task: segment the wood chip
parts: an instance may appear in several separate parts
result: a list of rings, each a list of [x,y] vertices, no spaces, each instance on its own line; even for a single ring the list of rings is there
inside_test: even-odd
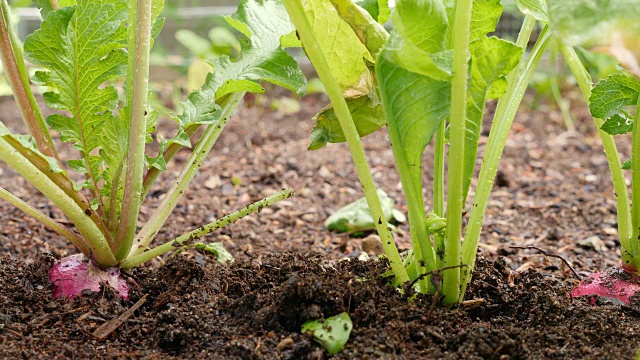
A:
[[[101,341],[105,339],[113,332],[130,318],[138,308],[140,308],[146,301],[148,295],[146,293],[142,298],[131,307],[122,314],[117,317],[110,320],[103,324],[94,331],[92,335]]]

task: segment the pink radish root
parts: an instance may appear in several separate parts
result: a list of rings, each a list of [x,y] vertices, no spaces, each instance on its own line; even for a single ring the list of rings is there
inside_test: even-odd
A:
[[[610,268],[605,271],[594,273],[587,278],[582,280],[580,284],[571,292],[571,297],[575,297],[590,296],[590,303],[594,305],[598,304],[600,300],[612,300],[616,299],[625,304],[630,304],[630,298],[640,290],[640,276],[634,273],[628,272],[623,269],[615,268]]]
[[[54,264],[49,273],[50,280],[54,285],[53,295],[55,298],[64,297],[72,299],[79,295],[85,295],[87,291],[94,292],[99,292],[102,285],[109,286],[115,290],[121,298],[128,300],[129,285],[120,275],[120,269],[115,267],[104,270],[94,265],[91,261],[87,261],[83,254],[76,254],[62,259]]]

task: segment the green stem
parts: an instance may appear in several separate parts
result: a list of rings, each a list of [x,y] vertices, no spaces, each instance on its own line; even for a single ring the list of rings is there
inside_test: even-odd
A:
[[[17,37],[13,26],[11,22],[9,10],[6,0],[2,0],[0,4],[0,57],[8,81],[10,85],[15,99],[29,133],[35,140],[38,148],[43,154],[55,158],[60,165],[59,158],[54,146],[43,116],[31,89],[20,42]]]
[[[300,37],[307,54],[315,68],[326,90],[343,131],[351,153],[353,161],[373,218],[377,219],[375,225],[394,274],[401,283],[409,280],[406,270],[402,265],[400,256],[384,215],[376,189],[358,133],[340,88],[333,75],[310,25],[300,0],[284,0],[285,7]]]
[[[471,279],[473,270],[475,265],[476,255],[484,217],[497,172],[499,163],[515,116],[528,85],[539,62],[547,47],[549,39],[548,27],[544,27],[525,65],[524,54],[519,68],[508,77],[509,84],[505,93],[499,100],[485,151],[484,159],[480,172],[477,186],[463,243],[462,254],[462,264],[466,265],[462,272],[462,290],[459,299],[463,299],[466,288]],[[534,21],[532,17],[527,16],[520,33],[517,44],[521,46],[527,43],[530,36]]]
[[[636,272],[638,269],[638,265],[640,262],[638,245],[640,238],[640,110],[640,96],[639,98],[635,115],[632,133],[632,151],[631,155],[632,163],[632,235],[630,241],[630,247],[631,253],[634,259],[634,265],[636,265]]]
[[[78,248],[83,253],[86,255],[90,254],[89,248],[83,238],[74,233],[66,227],[52,219],[43,213],[9,192],[5,189],[0,187],[0,198],[13,205],[27,214],[35,218],[39,222],[65,238]]]
[[[8,143],[4,138],[0,137],[0,160],[4,161],[13,169],[19,173],[65,213],[74,224],[87,242],[89,242],[90,250],[90,257],[94,258],[99,265],[106,267],[115,266],[117,262],[109,247],[107,240],[102,232],[80,206],[59,187],[25,157]]]
[[[434,154],[434,169],[433,192],[433,213],[443,219],[445,215],[444,199],[445,193],[445,186],[444,182],[445,172],[444,162],[445,152],[445,122],[443,122],[439,128],[436,134]],[[444,236],[439,234],[434,234],[434,243],[436,258],[436,268],[440,269],[444,267],[444,253],[445,251]]]
[[[413,264],[415,271],[420,277],[418,283],[420,292],[425,293],[429,292],[430,277],[424,275],[434,270],[435,263],[435,255],[426,228],[426,216],[422,194],[422,183],[414,183],[412,172],[405,157],[405,151],[401,144],[401,138],[397,127],[388,127],[389,137],[391,141],[392,149],[401,181],[407,204],[410,231],[415,260]],[[383,99],[386,96],[382,94]]]
[[[443,282],[442,291],[444,296],[443,303],[448,304],[455,304],[458,300],[460,289],[460,247],[462,227],[463,193],[465,132],[466,132],[467,86],[469,55],[470,30],[472,6],[473,0],[457,0],[456,5],[453,26],[452,42],[453,46],[453,70],[451,102],[450,141],[448,160],[448,172],[447,221],[445,245],[444,266],[451,267],[443,272]]]
[[[632,220],[628,190],[621,165],[619,154],[613,136],[601,130],[603,119],[593,118],[594,123],[598,131],[608,163],[612,179],[616,199],[616,203],[618,218],[618,232],[622,249],[622,256],[623,264],[632,267],[636,267],[640,266],[640,262],[636,259],[637,253],[633,251],[636,237],[632,237]],[[562,53],[572,72],[587,103],[591,97],[592,85],[591,77],[584,66],[573,48],[563,43],[560,39],[556,39]],[[637,243],[635,246],[637,252]]]
[[[146,117],[148,106],[148,92],[151,18],[152,0],[138,0],[137,7],[137,25],[136,30],[137,36],[135,50],[135,65],[133,87],[132,113],[128,154],[127,172],[124,187],[124,199],[122,207],[121,218],[116,238],[113,243],[112,248],[118,260],[123,260],[128,256],[135,233],[142,198],[144,167],[144,156],[146,132]]]
[[[279,192],[259,201],[245,207],[240,210],[216,220],[210,223],[159,246],[145,252],[137,254],[132,256],[121,264],[121,268],[128,269],[137,266],[155,257],[184,246],[192,245],[196,240],[221,228],[246,216],[259,211],[280,201],[293,196],[293,192],[287,188]]]
[[[133,247],[131,248],[130,255],[143,251],[151,242],[170,215],[214,145],[232,113],[236,110],[237,106],[244,96],[244,92],[229,95],[222,106],[223,111],[221,120],[217,123],[208,126],[193,150],[185,166],[174,183],[147,222],[135,238]]]

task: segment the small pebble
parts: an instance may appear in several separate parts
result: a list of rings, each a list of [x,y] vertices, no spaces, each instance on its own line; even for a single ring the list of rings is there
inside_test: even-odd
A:
[[[283,351],[290,348],[294,345],[294,340],[290,337],[288,337],[279,342],[280,343],[276,346],[279,351]]]

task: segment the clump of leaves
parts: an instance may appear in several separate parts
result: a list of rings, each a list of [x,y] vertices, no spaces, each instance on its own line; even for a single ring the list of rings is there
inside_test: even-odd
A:
[[[536,20],[530,15],[524,23],[517,44],[488,35],[494,31],[503,10],[499,0],[456,0],[398,1],[390,16],[393,26],[390,34],[382,25],[388,20],[389,8],[386,1],[368,2],[345,0],[283,0],[307,53],[327,91],[332,103],[316,116],[316,125],[312,131],[310,149],[318,149],[330,143],[347,141],[373,218],[397,283],[411,282],[422,293],[439,293],[446,304],[455,304],[462,299],[474,266],[482,222],[501,156],[510,127],[527,85],[548,43],[548,30],[543,30],[530,54],[523,54]],[[406,200],[413,248],[410,257],[403,262],[398,253],[359,138],[376,131],[386,125]],[[461,244],[464,211],[474,173],[486,102],[492,99],[499,99],[470,214],[469,224]],[[423,194],[422,156],[434,137],[433,211],[427,216]],[[448,163],[448,183],[445,191],[445,162]],[[448,196],[445,210],[445,192]]]
[[[149,105],[149,55],[154,39],[162,29],[164,0],[91,0],[39,1],[43,21],[41,28],[27,38],[23,48],[17,39],[10,19],[7,1],[0,2],[0,57],[9,77],[14,95],[30,135],[14,135],[0,122],[0,158],[38,189],[66,215],[75,228],[70,228],[51,218],[4,189],[0,189],[0,198],[18,207],[73,243],[84,256],[91,270],[79,274],[81,270],[61,272],[59,263],[51,274],[59,295],[72,297],[82,292],[82,281],[93,274],[118,276],[119,272],[105,269],[131,268],[166,252],[194,244],[196,240],[244,216],[292,195],[292,191],[284,190],[154,248],[148,249],[156,235],[173,210],[246,92],[263,92],[261,81],[268,81],[301,95],[306,88],[306,81],[296,62],[281,47],[296,45],[291,39],[294,30],[281,3],[277,1],[242,0],[236,13],[226,18],[229,24],[241,33],[240,52],[234,62],[227,56],[206,59],[215,71],[207,75],[203,85],[188,96],[182,104],[183,112],[172,116],[180,128],[174,138],[158,140],[159,152],[151,153],[148,146],[153,140],[159,113]],[[139,232],[136,227],[141,204],[155,180],[178,151],[183,147],[192,148],[192,153],[163,199]],[[51,89],[43,95],[47,105],[58,112],[45,119],[31,91],[30,81]],[[77,157],[64,160],[58,155],[49,130],[59,132],[61,141],[70,143],[77,152]],[[24,58],[43,68],[30,79],[27,74]]]

